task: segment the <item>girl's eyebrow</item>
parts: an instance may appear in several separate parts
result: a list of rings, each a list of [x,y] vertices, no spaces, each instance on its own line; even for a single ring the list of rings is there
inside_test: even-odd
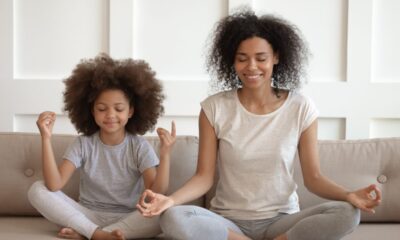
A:
[[[259,52],[255,54],[258,56],[264,55],[268,55],[271,53],[265,52]],[[237,52],[237,55],[247,56],[247,54],[242,52]]]
[[[123,105],[127,103],[122,102],[116,102],[118,103],[113,103],[113,105]],[[97,105],[102,104],[102,105],[106,105],[108,104],[103,102],[99,102],[95,104]]]

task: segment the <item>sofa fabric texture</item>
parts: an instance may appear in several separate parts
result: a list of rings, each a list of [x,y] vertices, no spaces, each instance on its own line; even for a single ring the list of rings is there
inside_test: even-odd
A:
[[[382,191],[383,199],[375,214],[362,213],[361,219],[362,223],[353,233],[345,237],[344,240],[361,239],[400,239],[400,138],[382,138],[380,139],[346,140],[320,140],[318,145],[322,172],[337,183],[342,185],[351,190],[359,189],[372,183],[377,184]],[[0,133],[0,239],[29,239],[36,240],[57,239],[57,232],[59,227],[43,218],[30,204],[27,198],[27,192],[32,183],[42,178],[41,161],[41,140],[39,134],[31,133]],[[198,137],[190,136],[178,136],[171,157],[171,175],[169,193],[173,192],[187,181],[194,173],[196,169],[198,145]],[[294,173],[298,186],[298,192],[301,209],[326,201],[308,192],[303,185],[299,162],[297,159]],[[55,134],[52,140],[55,157],[60,162],[65,150],[76,136]],[[79,175],[76,171],[63,191],[76,200],[79,196]],[[188,204],[193,204],[205,207],[213,195],[212,189],[207,195]],[[158,137],[145,137],[158,153],[159,146]]]

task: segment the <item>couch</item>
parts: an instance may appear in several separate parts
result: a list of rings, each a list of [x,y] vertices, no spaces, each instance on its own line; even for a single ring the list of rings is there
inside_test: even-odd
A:
[[[400,239],[400,138],[383,138],[381,139],[349,140],[329,140],[319,141],[319,148],[322,170],[328,177],[350,189],[357,189],[372,183],[377,184],[382,191],[383,195],[382,203],[373,215],[362,213],[362,222],[356,231],[344,238],[345,240],[362,239]],[[41,148],[40,135],[32,133],[0,133],[0,240],[10,239],[21,240],[38,240],[57,239],[56,235],[59,227],[43,218],[30,204],[27,199],[27,192],[32,183],[42,178],[41,161]],[[198,141],[195,136],[178,136],[172,153],[171,170],[171,178],[169,192],[174,191],[192,176],[196,168]],[[325,201],[309,193],[303,185],[298,163],[295,168],[295,176],[299,186],[298,191],[301,208],[310,206]],[[61,160],[62,155],[75,136],[55,134],[52,141],[56,159]],[[70,196],[77,199],[78,195],[79,175],[75,174],[63,191]],[[211,192],[191,203],[201,206],[207,206],[207,203],[212,196]],[[157,137],[146,137],[157,151],[159,142]]]

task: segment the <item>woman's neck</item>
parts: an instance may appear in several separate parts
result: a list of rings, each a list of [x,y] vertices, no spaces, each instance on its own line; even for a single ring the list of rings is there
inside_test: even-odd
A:
[[[284,91],[280,93],[279,98],[276,94],[272,88],[262,89],[253,89],[243,88],[238,90],[238,97],[242,105],[249,111],[256,114],[267,114],[276,110],[281,106],[282,106],[286,99],[289,93]]]

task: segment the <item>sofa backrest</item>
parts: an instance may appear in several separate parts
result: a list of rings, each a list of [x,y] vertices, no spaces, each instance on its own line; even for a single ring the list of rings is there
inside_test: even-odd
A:
[[[361,222],[400,222],[400,138],[382,138],[380,139],[348,140],[321,140],[318,142],[321,170],[323,174],[344,187],[349,190],[356,190],[367,186],[371,184],[376,184],[382,192],[383,198],[380,206],[376,208],[376,214],[369,214],[362,211]],[[301,209],[305,208],[328,201],[317,196],[311,193],[304,187],[300,164],[296,155],[294,170],[294,176],[298,186],[297,192],[299,196],[299,200]],[[215,192],[215,185],[206,195],[205,203],[207,207]]]
[[[27,192],[32,183],[42,178],[41,147],[41,139],[39,134],[29,133],[0,133],[0,215],[39,215],[37,211],[32,207],[27,199]],[[198,142],[198,138],[191,136],[178,136],[171,155],[171,173],[170,186],[168,192],[171,193],[186,182],[195,172],[197,162]],[[67,135],[55,134],[52,138],[52,142],[55,158],[59,163],[68,145],[75,139],[76,135]],[[79,194],[79,175],[77,170],[63,190],[65,193],[75,199],[77,199]],[[154,148],[158,155],[159,144],[158,137],[145,137]],[[203,205],[203,197],[190,204]]]
[[[381,204],[376,209],[376,214],[371,214],[362,212],[361,219],[364,222],[400,222],[400,138],[379,138],[375,139],[353,140],[327,140],[319,141],[319,152],[321,167],[323,174],[344,187],[349,190],[356,190],[367,186],[371,184],[376,184],[381,191],[383,196]],[[326,201],[309,192],[304,188],[301,171],[298,159],[296,160],[295,173],[295,178],[299,186],[298,191],[301,209]]]
[[[375,214],[362,213],[362,222],[400,222],[400,193],[399,189],[400,183],[400,138],[382,138],[380,139],[350,140],[321,140],[318,145],[322,172],[331,179],[350,190],[355,190],[366,186],[372,183],[376,184],[381,190],[383,195],[382,203],[376,210]],[[42,178],[41,161],[41,146],[40,135],[28,133],[0,133],[0,215],[39,215],[28,202],[26,194],[32,183]],[[196,168],[198,147],[198,138],[191,136],[179,136],[172,152],[171,165],[171,176],[169,193],[173,192],[188,180],[194,173]],[[294,175],[298,185],[298,191],[301,209],[326,201],[308,192],[303,185],[301,171],[298,160],[296,158]],[[76,136],[72,135],[54,135],[52,140],[55,157],[60,162],[65,150]],[[79,175],[75,173],[68,184],[63,190],[67,194],[75,199],[78,198]],[[158,153],[159,144],[158,137],[145,137]],[[204,205],[203,197],[189,204]],[[213,196],[213,190],[206,196],[206,204]]]

